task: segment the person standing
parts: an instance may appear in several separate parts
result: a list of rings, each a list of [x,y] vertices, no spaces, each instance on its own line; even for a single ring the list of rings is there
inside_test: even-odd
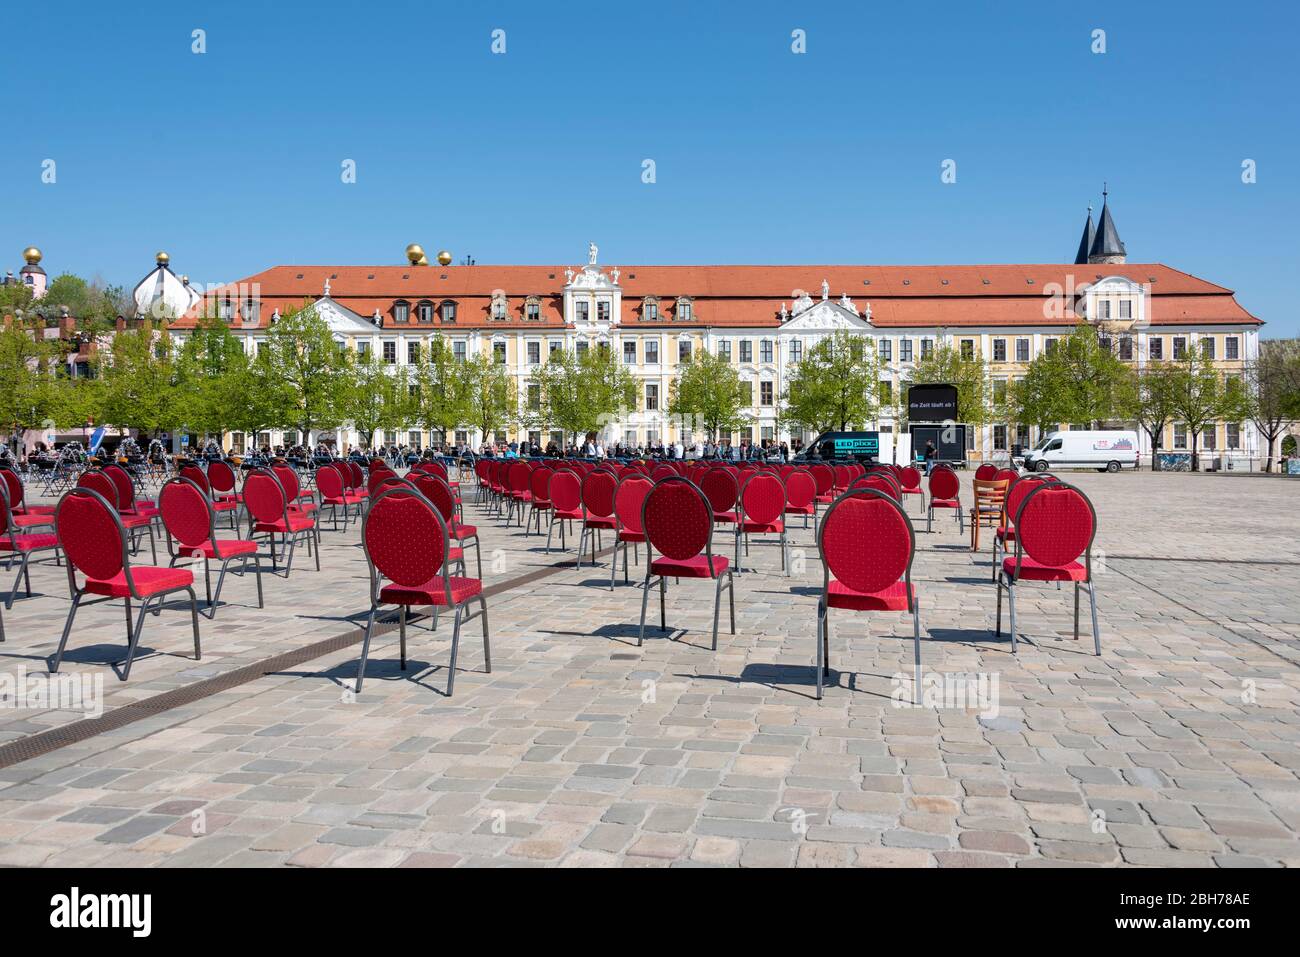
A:
[[[937,456],[937,450],[932,440],[927,440],[924,452],[924,459],[926,475],[928,476],[933,469]]]

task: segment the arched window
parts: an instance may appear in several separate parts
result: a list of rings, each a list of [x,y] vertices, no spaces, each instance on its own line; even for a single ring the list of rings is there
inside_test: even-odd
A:
[[[434,316],[434,307],[432,302],[428,300],[422,300],[417,305],[417,318],[420,323],[432,323]]]
[[[528,321],[540,321],[540,298],[536,296],[528,296],[525,302],[525,319]]]
[[[401,323],[405,323],[409,321],[410,304],[404,300],[397,300],[393,306],[393,317],[395,322]]]
[[[491,303],[490,310],[491,318],[495,321],[505,321],[508,317],[508,301],[504,294],[493,295]]]
[[[441,318],[443,323],[452,323],[456,322],[457,306],[456,302],[449,300],[445,300],[440,304]]]
[[[654,322],[659,320],[659,301],[657,297],[653,296],[648,296],[643,300],[642,309],[642,321]]]
[[[692,297],[682,297],[677,298],[675,318],[679,321],[692,321],[694,318]]]

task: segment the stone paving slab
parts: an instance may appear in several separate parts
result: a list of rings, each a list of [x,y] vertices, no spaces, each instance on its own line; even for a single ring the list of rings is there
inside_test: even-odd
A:
[[[1018,599],[1019,653],[991,633],[995,604],[987,549],[975,556],[948,518],[919,533],[914,577],[921,599],[924,669],[935,674],[981,676],[992,698],[933,707],[898,707],[898,677],[911,675],[911,625],[904,615],[833,613],[832,685],[820,703],[813,698],[814,616],[821,573],[811,529],[792,529],[794,575],[779,574],[777,549],[754,542],[736,587],[736,635],[723,626],[717,653],[709,650],[713,589],[703,582],[669,583],[669,634],[651,626],[642,649],[635,644],[642,591],[632,583],[609,590],[608,557],[582,570],[471,504],[466,513],[482,529],[485,584],[503,589],[489,598],[494,672],[484,674],[478,621],[465,628],[454,699],[444,697],[451,621],[412,624],[407,672],[397,666],[395,630],[375,637],[363,693],[351,693],[359,645],[322,656],[0,769],[0,864],[188,866],[1270,866],[1300,864],[1300,598],[1294,585],[1300,558],[1293,482],[1213,476],[1079,473],[1068,476],[1092,496],[1100,517],[1098,590],[1103,656],[1092,656],[1084,597],[1084,639],[1073,641],[1069,591],[1026,585]],[[119,683],[105,663],[120,657],[125,627],[118,605],[80,612],[65,671],[102,680],[104,708],[117,709],[357,628],[366,610],[366,566],[355,529],[325,533],[320,573],[300,552],[289,580],[266,578],[267,609],[257,610],[251,580],[229,579],[216,622],[203,621],[204,660],[193,661],[186,612],[170,607],[148,621],[131,681]],[[6,612],[0,672],[42,671],[69,607],[63,570],[41,565],[32,574],[34,594]],[[77,709],[1,708],[0,744],[84,718]],[[731,555],[731,537],[718,533],[717,550]]]

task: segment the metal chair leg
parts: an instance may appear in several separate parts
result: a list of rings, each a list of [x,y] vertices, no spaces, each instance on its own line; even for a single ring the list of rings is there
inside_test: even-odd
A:
[[[461,607],[456,607],[448,677],[447,694],[449,698],[452,696],[456,669],[456,662],[463,610]]]
[[[368,618],[363,638],[363,642],[354,693],[359,693],[362,687],[365,669],[374,622],[378,606],[372,605]]]
[[[488,614],[486,601],[480,594],[479,599],[481,607],[481,612],[485,662],[485,671],[491,674],[491,663],[489,637]]]
[[[74,595],[72,603],[58,647],[52,663],[49,667],[50,673],[57,673],[64,655],[76,613],[83,594],[79,592]]]
[[[645,620],[648,603],[650,580],[648,574],[643,591],[640,621],[640,625],[638,639],[638,648],[643,645],[645,626]],[[626,548],[625,550],[625,559],[626,557]]]
[[[407,643],[406,638],[407,606],[402,604],[399,608],[399,635],[400,657],[400,666],[401,670],[405,671],[407,662]]]
[[[1009,611],[1009,623],[1011,635],[1013,655],[1017,650],[1017,642],[1016,615],[1014,593],[1014,584],[1008,579],[1007,586],[1007,591]]]
[[[1089,580],[1088,585],[1095,649],[1096,655],[1101,656],[1101,651],[1095,592],[1095,581]]]

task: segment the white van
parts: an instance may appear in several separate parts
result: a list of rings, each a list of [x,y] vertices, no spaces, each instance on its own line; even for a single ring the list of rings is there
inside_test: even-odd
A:
[[[1139,445],[1137,432],[1120,430],[1090,431],[1054,431],[1047,434],[1023,459],[1026,470],[1042,472],[1063,467],[1092,467],[1100,471],[1117,472],[1126,467],[1138,468]]]

